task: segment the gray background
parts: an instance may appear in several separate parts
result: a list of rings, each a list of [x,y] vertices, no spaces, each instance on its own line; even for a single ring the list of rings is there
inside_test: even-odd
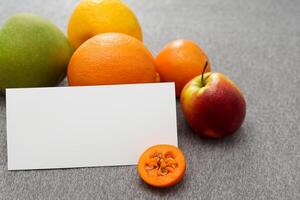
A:
[[[213,70],[224,73],[237,83],[244,92],[247,100],[247,116],[242,128],[232,137],[217,141],[203,140],[193,133],[184,120],[179,103],[177,103],[178,129],[179,145],[185,153],[188,163],[186,176],[180,184],[172,188],[161,190],[149,187],[138,178],[135,166],[70,169],[59,170],[7,171],[5,101],[3,96],[0,100],[0,199],[121,199],[125,198],[136,199],[237,199],[300,199],[300,137],[300,96],[299,92],[300,80],[300,0],[294,0],[243,0],[186,0],[132,0],[127,2],[136,13],[143,28],[145,44],[150,48],[155,56],[165,43],[177,38],[187,38],[196,41],[206,50],[213,64]],[[71,0],[42,1],[38,0],[0,0],[0,25],[12,14],[22,11],[33,12],[47,17],[65,31],[69,16],[77,1]]]

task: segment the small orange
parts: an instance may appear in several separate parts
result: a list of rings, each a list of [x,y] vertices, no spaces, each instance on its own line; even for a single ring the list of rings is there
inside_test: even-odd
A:
[[[156,64],[157,70],[160,75],[161,82],[175,82],[176,90],[176,95],[180,96],[182,90],[185,85],[192,79],[196,76],[201,74],[207,61],[207,67],[205,72],[209,72],[211,70],[210,63],[208,57],[205,53],[197,44],[192,41],[188,40],[179,39],[171,42],[166,45],[156,57]]]
[[[97,85],[120,84],[142,83],[159,82],[159,76],[155,70],[155,61],[151,54],[141,41],[131,36],[120,33],[105,33],[93,37],[82,44],[75,52],[71,58],[68,68],[67,74],[70,87],[71,86]]]
[[[167,187],[172,186],[176,184],[181,181],[184,176],[186,168],[186,163],[185,158],[181,150],[174,146],[165,144],[156,145],[151,147],[144,152],[141,156],[138,162],[138,173],[142,180],[143,180],[150,185],[157,187]]]

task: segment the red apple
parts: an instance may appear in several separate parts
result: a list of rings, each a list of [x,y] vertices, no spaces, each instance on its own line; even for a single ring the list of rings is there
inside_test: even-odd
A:
[[[226,76],[220,73],[213,73],[209,72],[196,77],[186,84],[181,94],[181,105],[185,118],[193,130],[195,132],[201,136],[209,138],[219,138],[233,134],[242,124],[244,120],[246,112],[246,102],[240,89]]]

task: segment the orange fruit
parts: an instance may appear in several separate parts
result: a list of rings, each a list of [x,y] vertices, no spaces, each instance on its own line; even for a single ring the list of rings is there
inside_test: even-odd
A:
[[[130,8],[120,0],[81,0],[77,6],[74,10],[70,18],[68,26],[68,36],[71,43],[74,48],[77,48],[84,42],[88,39],[98,34],[110,32],[115,32],[127,34],[137,38],[142,41],[142,31],[137,18]]]
[[[151,147],[144,152],[141,156],[138,162],[138,173],[142,180],[143,180],[150,185],[157,187],[167,187],[172,186],[176,184],[181,181],[184,176],[186,168],[186,163],[185,158],[181,150],[174,146],[165,144],[156,145]]]
[[[155,70],[155,61],[148,49],[137,39],[128,35],[119,33],[105,33],[93,37],[85,42],[76,50],[71,58],[68,68],[67,74],[70,87],[71,86],[98,85],[119,84],[142,83],[159,82],[159,77]]]
[[[201,75],[207,61],[207,67],[205,72],[209,72],[211,70],[210,63],[208,57],[205,53],[197,44],[192,41],[188,40],[179,39],[171,42],[166,45],[159,53],[156,58],[156,63],[157,71],[160,75],[161,82],[175,82],[176,91],[176,95],[180,96],[182,90],[185,85],[192,79],[196,76]]]

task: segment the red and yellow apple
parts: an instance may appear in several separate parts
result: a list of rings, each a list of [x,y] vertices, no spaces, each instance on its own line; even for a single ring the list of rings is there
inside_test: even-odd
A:
[[[220,73],[212,73],[210,72],[196,77],[189,82],[187,84],[182,91],[180,100],[185,118],[193,130],[195,132],[201,136],[208,138],[221,138],[233,134],[242,124],[244,120],[246,112],[246,103],[243,95],[240,89],[226,76]]]

